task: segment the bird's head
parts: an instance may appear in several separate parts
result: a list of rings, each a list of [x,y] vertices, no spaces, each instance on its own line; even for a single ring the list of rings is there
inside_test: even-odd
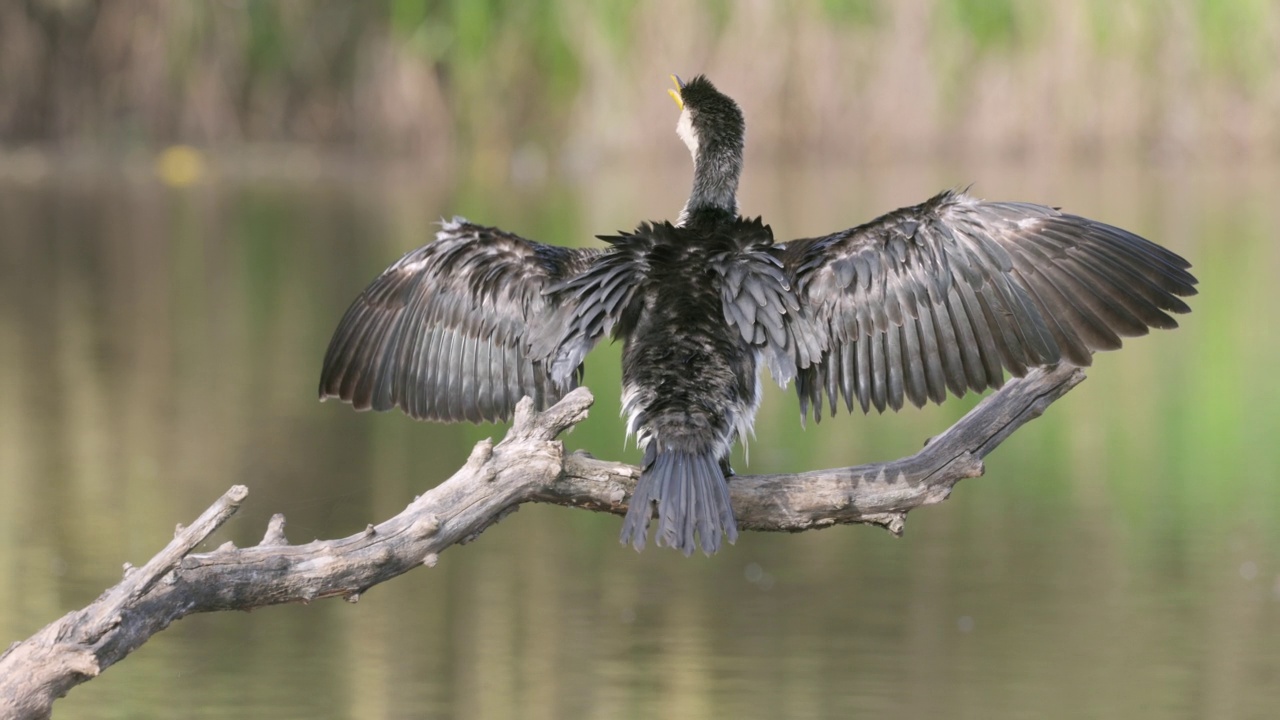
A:
[[[738,106],[732,99],[718,91],[705,76],[699,75],[686,82],[673,75],[676,88],[668,91],[682,111],[676,131],[688,148],[696,163],[699,159],[699,149],[712,150],[716,155],[727,154],[740,156],[744,140],[744,121],[742,113]]]

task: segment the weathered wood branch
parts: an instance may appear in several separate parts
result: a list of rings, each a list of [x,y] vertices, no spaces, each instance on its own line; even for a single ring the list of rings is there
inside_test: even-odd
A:
[[[86,608],[70,613],[0,655],[0,716],[7,718],[48,718],[53,701],[120,660],[171,623],[193,613],[251,608],[337,596],[355,602],[362,591],[421,565],[433,566],[444,549],[471,540],[525,502],[543,502],[624,515],[640,469],[565,452],[557,436],[584,419],[593,400],[586,388],[578,388],[545,412],[535,413],[528,398],[519,405],[510,433],[496,445],[488,440],[477,444],[465,465],[450,478],[412,502],[403,512],[354,536],[299,545],[287,544],[283,515],[274,516],[260,545],[243,549],[227,544],[210,553],[192,554],[238,507],[248,493],[242,485],[233,487],[188,528],[179,527],[173,541],[142,568],[126,567],[124,579]],[[1009,383],[912,456],[891,462],[784,475],[736,476],[730,484],[734,509],[741,529],[793,532],[850,523],[871,523],[901,534],[907,511],[945,499],[959,480],[983,474],[982,457],[1085,378],[1078,368],[1060,367],[1035,371]]]

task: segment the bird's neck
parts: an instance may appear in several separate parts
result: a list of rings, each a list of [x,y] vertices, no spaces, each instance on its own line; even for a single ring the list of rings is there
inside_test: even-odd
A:
[[[718,143],[699,147],[694,158],[694,175],[693,186],[688,200],[680,216],[678,224],[683,225],[694,215],[703,211],[717,211],[737,216],[736,194],[742,167],[742,149],[740,145]]]

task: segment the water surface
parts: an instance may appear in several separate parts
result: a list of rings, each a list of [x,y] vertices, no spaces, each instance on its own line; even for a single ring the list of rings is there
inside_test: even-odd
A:
[[[976,181],[980,196],[1048,202],[1135,230],[1191,258],[1203,288],[1181,330],[1135,340],[1122,352],[1100,356],[1087,381],[990,456],[986,478],[964,481],[949,502],[911,514],[904,539],[861,526],[792,535],[749,534],[711,560],[652,550],[639,555],[617,544],[619,519],[553,507],[526,507],[469,545],[444,552],[438,564],[370,590],[356,606],[335,601],[187,618],[57,705],[58,718],[191,717],[843,718],[875,715],[908,718],[1262,718],[1280,705],[1280,463],[1278,405],[1280,218],[1274,170],[1100,168],[1066,173],[1052,169],[807,171],[748,167],[743,211],[763,214],[783,238],[846,227],[945,187]],[[221,179],[176,191],[138,174],[82,173],[0,181],[0,641],[19,640],[118,581],[122,562],[140,563],[233,483],[252,490],[244,508],[212,542],[256,543],[271,513],[284,512],[292,541],[343,536],[395,513],[462,463],[474,442],[504,428],[417,424],[398,414],[355,414],[344,404],[315,402],[315,383],[329,333],[352,297],[385,265],[431,236],[435,220],[458,213],[540,239],[568,244],[678,211],[686,178],[641,176],[605,168],[599,181],[443,186],[381,178]],[[961,415],[973,400],[885,417],[842,416],[802,432],[792,396],[770,390],[744,472],[779,472],[849,464],[908,454]],[[588,360],[587,381],[598,397],[591,417],[565,439],[570,447],[633,462],[618,416],[618,348],[604,346]]]

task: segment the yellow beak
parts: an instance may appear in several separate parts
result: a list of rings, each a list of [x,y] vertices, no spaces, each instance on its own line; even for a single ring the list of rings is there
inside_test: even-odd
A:
[[[684,105],[681,95],[682,84],[679,78],[675,75],[670,76],[675,85],[675,89],[669,89],[668,92],[679,108],[683,111]]]

